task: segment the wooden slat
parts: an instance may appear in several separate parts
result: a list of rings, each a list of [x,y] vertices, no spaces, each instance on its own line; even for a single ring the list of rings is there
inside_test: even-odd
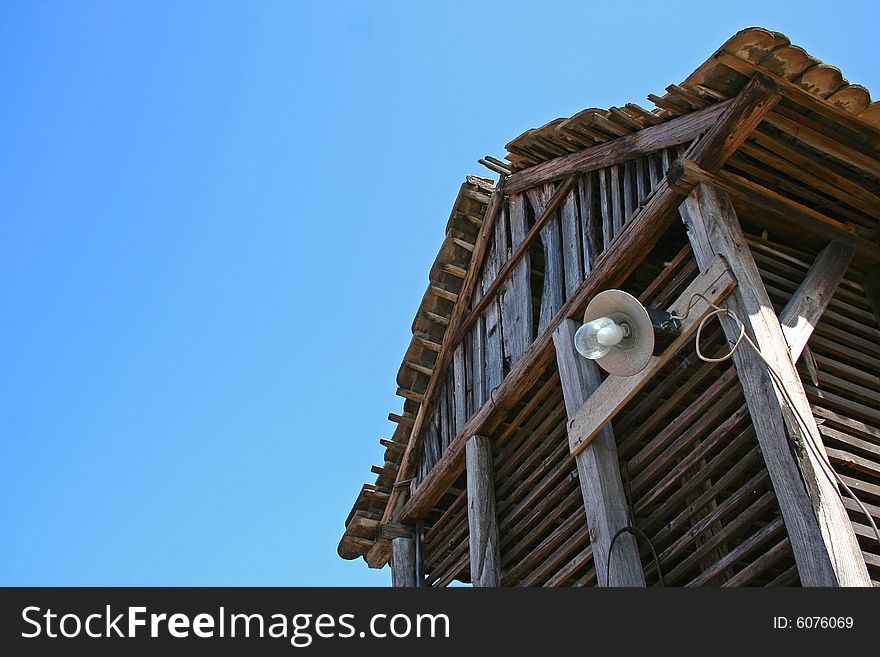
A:
[[[501,581],[498,529],[495,510],[494,478],[492,464],[492,447],[491,440],[484,436],[473,436],[467,443],[466,458],[470,567],[472,582],[475,587],[492,587],[499,586]]]
[[[433,351],[438,352],[441,347],[441,343],[435,340],[430,336],[426,334],[420,333],[414,333],[413,337],[419,344]]]
[[[540,231],[540,237],[543,248],[545,264],[538,325],[539,334],[561,308],[564,298],[561,230],[559,217],[554,214]],[[546,214],[553,195],[553,185],[546,185],[541,188],[531,189],[526,192],[532,203],[536,216],[541,216]],[[562,198],[560,205],[565,202]]]
[[[420,404],[425,400],[425,393],[420,393],[416,391],[411,390],[400,387],[399,386],[396,392],[397,395],[416,402]]]
[[[562,205],[560,213],[562,245],[562,259],[564,279],[564,297],[567,298],[575,292],[583,280],[584,275],[583,252],[581,241],[581,229],[578,216],[576,198],[577,190],[573,189],[566,198]]]
[[[604,168],[599,170],[598,174],[599,194],[601,220],[602,250],[607,250],[614,235],[613,224],[613,215],[610,186],[610,170]]]
[[[743,152],[789,176],[851,206],[872,218],[876,212],[877,196],[868,189],[850,178],[838,173],[813,156],[809,156],[790,146],[782,139],[758,130],[753,133],[754,142],[759,148],[747,142],[742,148]]]
[[[453,355],[454,389],[455,425],[455,431],[456,435],[461,429],[466,421],[468,416],[467,407],[467,382],[465,355],[465,349],[462,343],[455,348]]]
[[[601,223],[595,212],[595,181],[597,173],[589,173],[579,177],[577,184],[580,216],[581,238],[583,253],[583,272],[585,276],[590,274],[595,262],[602,250]]]
[[[782,518],[778,518],[747,539],[696,578],[690,582],[687,586],[700,586],[705,584],[738,561],[748,557],[777,535],[783,528]],[[772,551],[765,549],[764,554]]]
[[[522,531],[515,533],[513,529],[509,530],[502,541],[503,564],[506,564],[504,575],[505,580],[518,581],[522,577],[524,570],[522,557],[535,551],[535,536],[545,535],[561,523],[567,522],[566,517],[573,522],[586,523],[582,510],[583,500],[580,488],[575,482],[566,481],[566,489],[559,498],[544,498],[522,522]]]
[[[621,166],[617,165],[610,166],[610,182],[612,214],[612,235],[616,235],[621,231],[625,217],[624,212],[620,179],[620,172]]]
[[[505,281],[501,293],[501,305],[504,351],[509,367],[513,367],[527,351],[532,341],[532,298],[530,288],[530,256],[525,249],[519,260],[508,267],[510,274],[505,278],[502,269],[500,278]],[[514,253],[518,252],[527,235],[525,199],[523,194],[512,194],[509,199],[509,209],[508,216],[511,238],[511,247]]]
[[[501,321],[500,300],[496,294],[487,306],[483,314],[484,342],[483,362],[475,365],[482,367],[485,378],[484,398],[488,398],[501,382],[503,375],[502,329]],[[506,215],[502,212],[496,225],[493,243],[485,258],[482,284],[483,296],[485,291],[496,279],[502,257],[506,254]]]

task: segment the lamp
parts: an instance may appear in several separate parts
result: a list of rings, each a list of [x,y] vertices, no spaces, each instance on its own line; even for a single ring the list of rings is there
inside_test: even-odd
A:
[[[680,324],[665,312],[646,309],[635,297],[621,290],[606,290],[593,298],[588,305],[584,315],[584,323],[575,334],[574,341],[576,350],[584,357],[596,361],[598,365],[610,373],[620,376],[632,376],[645,368],[654,352],[656,344],[655,335],[664,337],[664,344],[669,337],[678,335]]]

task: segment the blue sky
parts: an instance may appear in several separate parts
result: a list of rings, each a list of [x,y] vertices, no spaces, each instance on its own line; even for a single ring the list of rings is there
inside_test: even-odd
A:
[[[525,129],[588,107],[638,102],[683,78],[738,29],[755,24],[776,29],[880,96],[875,41],[880,14],[875,3],[632,3],[148,2],[5,2],[0,5],[0,442],[0,584],[65,585],[386,585],[390,575],[337,557],[335,550],[351,502],[383,452],[377,441],[393,429],[385,415],[401,408],[394,380],[454,196],[466,173],[487,174],[475,161],[486,153],[502,157],[504,144]]]

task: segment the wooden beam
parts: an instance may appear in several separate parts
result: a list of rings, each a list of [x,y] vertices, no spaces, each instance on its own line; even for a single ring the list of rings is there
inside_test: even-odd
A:
[[[417,583],[415,557],[415,543],[413,538],[407,537],[398,537],[391,540],[391,561],[392,587],[416,587]]]
[[[512,174],[505,179],[504,192],[512,193],[578,173],[598,170],[643,155],[690,141],[715,123],[731,101],[726,101],[706,108],[627,135],[571,154],[555,158]]]
[[[493,422],[500,422],[506,411],[518,402],[554,360],[552,333],[566,317],[579,317],[590,299],[602,289],[622,283],[642,261],[673,221],[677,209],[688,190],[678,185],[674,190],[664,179],[657,186],[645,205],[636,210],[619,233],[597,259],[590,274],[537,338],[527,353],[512,369],[492,397],[493,404],[485,404],[471,417],[400,511],[400,520],[414,520],[424,516],[462,473],[465,441],[473,434],[489,434],[494,428]],[[688,149],[688,154],[699,162],[704,160],[717,169],[724,165],[724,156],[729,156],[747,137],[751,131],[775,105],[779,97],[774,87],[766,85],[761,78],[754,78],[730,103],[719,120],[697,141]],[[719,142],[727,144],[721,157],[712,150]],[[373,553],[381,554],[378,547]]]
[[[781,327],[744,238],[730,198],[721,190],[702,183],[692,191],[680,209],[699,266],[705,269],[717,254],[725,258],[738,282],[737,290],[723,305],[737,315],[769,364],[778,374],[819,451],[819,456],[801,442],[797,430],[791,436],[811,467],[801,471],[789,447],[786,428],[787,403],[774,385],[763,361],[745,343],[735,352],[734,359],[759,442],[791,541],[802,582],[805,586],[869,586],[870,582],[861,552],[836,487],[821,469],[820,459],[827,460],[810,406],[786,344]],[[740,333],[738,327],[729,317],[720,317],[727,339],[734,342]],[[811,502],[807,489],[817,492]]]
[[[868,240],[860,234],[860,229],[850,224],[827,216],[798,202],[750,180],[727,171],[710,173],[685,156],[675,161],[670,167],[668,174],[669,185],[683,190],[690,189],[700,183],[707,183],[751,204],[764,208],[799,230],[827,239],[842,241],[855,247],[858,253],[862,254],[871,261],[880,260],[880,246]]]
[[[715,257],[698,277],[692,282],[672,305],[669,310],[683,316],[689,303],[694,299],[694,304],[681,326],[681,334],[658,356],[653,356],[644,370],[635,375],[626,377],[610,375],[574,411],[569,419],[569,447],[573,455],[580,454],[617,414],[669,361],[683,344],[689,340],[701,321],[711,309],[703,299],[693,297],[700,293],[717,305],[735,288],[736,282],[722,257]]]
[[[780,96],[776,85],[766,76],[760,74],[753,77],[733,100],[731,104],[714,125],[704,136],[689,147],[683,156],[698,163],[703,169],[713,172],[719,170],[780,100]]]
[[[851,245],[838,241],[832,241],[817,256],[801,284],[791,297],[779,316],[782,332],[790,351],[791,359],[794,363],[798,360],[812,333],[852,261],[854,249]]]
[[[388,413],[388,420],[403,426],[408,426],[413,424],[413,418],[407,414],[400,415],[393,413]]]
[[[616,442],[611,426],[606,426],[587,448],[580,451],[575,457],[599,585],[645,587],[645,581],[635,537],[627,532],[616,539],[609,566],[608,558],[611,542],[617,532],[628,525],[628,507],[620,473]],[[567,318],[554,330],[553,339],[567,415],[570,421],[602,382],[597,364],[580,356],[574,349],[574,335],[581,323]]]
[[[474,587],[496,587],[501,585],[501,575],[499,549],[499,535],[495,509],[494,475],[491,440],[487,437],[474,435],[467,441],[466,450],[467,493],[471,580]]]

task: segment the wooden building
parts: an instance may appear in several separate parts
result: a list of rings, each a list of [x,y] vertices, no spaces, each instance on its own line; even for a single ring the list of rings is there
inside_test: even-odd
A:
[[[391,562],[394,585],[445,586],[456,580],[482,586],[744,586],[880,586],[880,543],[871,522],[880,523],[880,102],[779,33],[754,27],[737,33],[682,83],[648,97],[655,109],[630,104],[605,110],[592,108],[526,132],[509,143],[506,160],[481,159],[500,179],[466,178],[455,202],[396,382],[404,409],[388,416],[397,426],[384,445],[384,460],[356,500],[337,551],[345,559],[363,558],[374,569]],[[610,376],[575,352],[572,339],[590,299],[609,287],[627,290],[647,306],[683,314],[681,335],[635,376]],[[741,342],[732,359],[715,363],[698,359],[694,332],[710,311],[710,302],[736,313],[756,346]],[[709,357],[726,353],[740,335],[736,321],[723,313],[708,319],[699,346]]]

